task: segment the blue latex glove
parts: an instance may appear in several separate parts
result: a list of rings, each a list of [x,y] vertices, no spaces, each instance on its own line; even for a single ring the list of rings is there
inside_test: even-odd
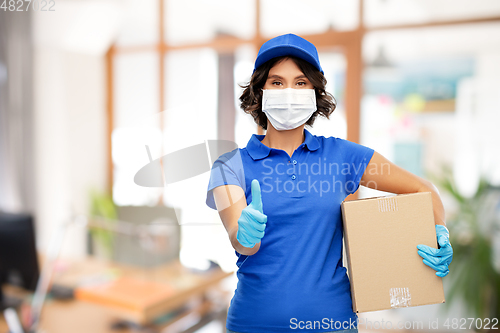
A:
[[[448,229],[444,226],[440,225],[435,225],[436,232],[439,248],[437,249],[421,244],[417,246],[418,253],[423,259],[423,263],[435,270],[436,270],[436,275],[442,277],[446,276],[449,272],[448,267],[452,260],[453,254],[453,250],[451,244],[449,240],[449,233]]]
[[[254,179],[251,184],[252,201],[248,206],[243,209],[239,219],[238,220],[238,226],[237,239],[242,246],[250,248],[254,247],[261,240],[265,233],[264,231],[266,226],[267,216],[263,213],[263,209],[260,185],[258,180]]]

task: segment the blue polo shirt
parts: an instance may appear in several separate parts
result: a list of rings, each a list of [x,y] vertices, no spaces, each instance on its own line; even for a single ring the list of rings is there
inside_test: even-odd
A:
[[[213,164],[208,189],[206,202],[209,207],[216,209],[212,191],[216,187],[229,184],[243,187],[248,205],[251,201],[251,180],[256,179],[260,182],[264,214],[268,217],[265,232],[258,252],[250,256],[239,254],[236,250],[238,283],[228,311],[226,328],[238,332],[293,332],[297,331],[322,332],[351,328],[350,322],[356,322],[357,317],[352,308],[350,285],[346,271],[342,264],[343,230],[340,205],[347,195],[355,192],[374,151],[367,147],[334,137],[316,136],[304,129],[305,140],[293,153],[291,157],[283,150],[270,148],[261,143],[265,135],[253,135],[245,148],[239,148],[220,156]]]

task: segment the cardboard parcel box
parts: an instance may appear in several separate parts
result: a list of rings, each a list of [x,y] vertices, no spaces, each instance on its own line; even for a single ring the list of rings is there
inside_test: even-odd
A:
[[[363,199],[343,202],[342,208],[348,268],[354,312],[363,312],[440,303],[445,303],[442,278],[435,275],[435,271],[424,264],[417,252],[417,244],[423,244],[437,248],[437,244],[431,193],[416,193],[395,196]]]

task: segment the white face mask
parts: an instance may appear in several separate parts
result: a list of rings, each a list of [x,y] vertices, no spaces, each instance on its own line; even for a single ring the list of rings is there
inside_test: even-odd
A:
[[[298,89],[289,88],[285,89],[269,89],[263,90],[262,105],[262,111],[264,112],[274,128],[279,131],[294,129],[305,123],[316,110],[316,98],[314,89]]]

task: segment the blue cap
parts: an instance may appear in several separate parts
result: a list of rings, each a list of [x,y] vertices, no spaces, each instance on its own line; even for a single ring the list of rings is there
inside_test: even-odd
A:
[[[324,74],[320,64],[317,49],[313,44],[303,38],[293,34],[285,34],[269,40],[262,45],[259,51],[255,62],[254,71],[263,64],[271,59],[282,56],[294,56],[302,59],[308,62],[318,69],[322,73]]]

